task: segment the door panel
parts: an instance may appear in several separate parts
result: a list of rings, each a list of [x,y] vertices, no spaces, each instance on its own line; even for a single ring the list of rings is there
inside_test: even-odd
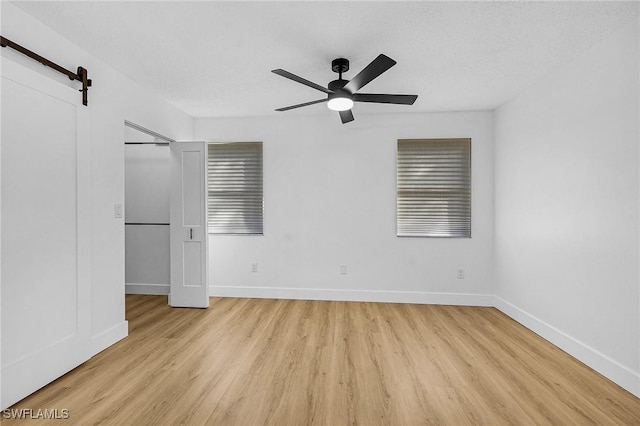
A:
[[[182,153],[182,192],[183,206],[182,225],[186,227],[196,227],[200,226],[202,219],[202,186],[204,185],[201,174],[194,172],[202,168],[202,152],[186,151]]]
[[[90,163],[88,129],[88,114],[77,91],[4,58],[2,62],[2,130],[1,187],[2,201],[1,221],[2,267],[1,271],[2,293],[2,398],[0,404],[4,409],[85,361],[90,355]]]
[[[171,152],[171,218],[170,222],[171,248],[171,290],[169,302],[172,307],[190,307],[205,308],[209,306],[207,275],[207,232],[206,209],[206,151],[204,142],[172,142],[170,146]]]
[[[202,278],[203,278],[201,273],[202,269],[201,259],[202,245],[200,241],[189,241],[183,243],[184,269],[184,287],[202,287]]]

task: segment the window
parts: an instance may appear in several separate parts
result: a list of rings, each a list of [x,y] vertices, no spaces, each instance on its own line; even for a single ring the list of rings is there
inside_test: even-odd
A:
[[[239,142],[237,143],[212,143],[208,145],[208,223],[209,233],[216,234],[263,234],[263,165],[262,142]]]
[[[471,139],[413,139],[411,140],[398,140],[397,151],[397,235],[410,237],[414,236],[429,237],[471,237]]]

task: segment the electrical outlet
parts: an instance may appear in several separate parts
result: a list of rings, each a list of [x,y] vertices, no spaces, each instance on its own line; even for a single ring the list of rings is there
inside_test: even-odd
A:
[[[343,264],[341,265],[340,266],[340,274],[342,275],[346,275],[347,273],[347,265]]]
[[[114,204],[114,217],[117,218],[123,218],[123,205],[121,204]]]
[[[460,268],[458,268],[457,271],[457,279],[464,279],[465,277],[464,269]]]
[[[255,262],[251,264],[251,272],[254,273],[258,272],[258,264],[259,263]]]

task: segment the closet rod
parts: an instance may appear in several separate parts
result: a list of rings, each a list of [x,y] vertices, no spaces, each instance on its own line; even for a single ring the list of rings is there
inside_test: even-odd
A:
[[[171,142],[126,142],[123,144],[128,145],[162,145],[162,146],[171,144],[169,143]]]
[[[167,223],[125,223],[125,225],[130,225],[143,226],[160,225],[164,226],[168,226],[171,224]]]
[[[92,87],[92,80],[87,78],[87,70],[80,66],[77,69],[77,73],[74,73],[55,63],[16,43],[0,35],[0,47],[9,47],[41,63],[42,65],[47,66],[67,76],[71,80],[77,80],[82,82],[82,99],[83,105],[88,106],[88,87]]]

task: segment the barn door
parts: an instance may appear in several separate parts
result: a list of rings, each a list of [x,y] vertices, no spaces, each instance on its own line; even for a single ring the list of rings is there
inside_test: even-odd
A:
[[[172,307],[208,308],[209,304],[207,277],[207,226],[206,203],[206,144],[202,142],[172,142],[170,146],[171,150],[171,206],[170,210],[171,280],[169,303]]]
[[[91,304],[90,290],[91,232],[91,185],[89,123],[87,107],[83,106],[78,91],[3,57],[2,61],[1,174],[1,327],[2,369],[1,408],[8,407],[87,360],[90,356]]]

